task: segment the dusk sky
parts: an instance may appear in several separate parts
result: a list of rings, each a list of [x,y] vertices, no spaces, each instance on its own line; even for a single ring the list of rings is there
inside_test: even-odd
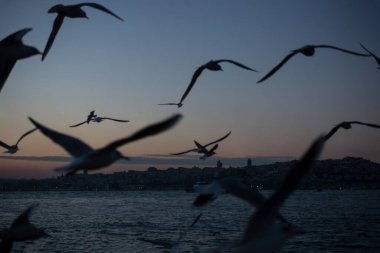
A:
[[[164,168],[178,163],[165,160],[158,162],[159,156],[145,164],[140,160],[148,155],[163,155],[183,151],[192,148],[194,139],[202,143],[210,142],[232,131],[231,135],[221,143],[216,151],[218,157],[203,161],[196,158],[187,167],[214,164],[218,158],[227,166],[234,165],[233,159],[251,157],[282,158],[287,157],[298,158],[318,135],[325,133],[342,121],[359,121],[380,124],[380,72],[373,58],[355,56],[329,49],[317,49],[313,57],[295,56],[273,76],[260,84],[255,83],[277,64],[292,50],[308,44],[328,44],[363,53],[360,42],[380,57],[380,1],[334,0],[303,1],[203,0],[182,1],[174,0],[119,0],[115,1],[95,1],[110,9],[126,21],[122,22],[111,16],[89,7],[83,7],[90,20],[66,18],[49,53],[44,61],[38,56],[18,61],[0,93],[0,140],[13,145],[22,134],[33,127],[28,116],[53,129],[80,138],[94,148],[102,147],[112,141],[129,135],[143,127],[179,112],[183,114],[183,120],[172,129],[159,135],[118,148],[125,156],[140,157],[136,162],[119,163],[96,172],[108,173],[116,170],[141,169],[162,164]],[[48,9],[57,3],[72,4],[81,3],[76,1],[28,0],[0,0],[0,40],[18,30],[29,27],[34,29],[23,38],[25,44],[34,46],[43,51],[56,15],[47,13]],[[36,157],[69,156],[64,150],[39,132],[35,132],[21,142],[17,153],[13,155],[3,154],[17,159],[0,158],[0,178],[37,178],[55,176],[54,168],[68,162],[30,160]],[[327,143],[321,158],[361,157],[380,163],[380,130],[354,125],[352,130],[341,130]],[[174,106],[158,106],[157,103],[178,102],[197,68],[212,59],[231,59],[258,70],[259,74],[222,62],[223,72],[204,71],[186,99],[182,108]],[[85,120],[90,110],[96,110],[97,115],[130,120],[127,124],[108,121],[72,128],[68,126]]]

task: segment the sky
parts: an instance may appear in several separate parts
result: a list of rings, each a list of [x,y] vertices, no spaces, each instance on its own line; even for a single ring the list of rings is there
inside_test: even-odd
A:
[[[179,112],[185,117],[172,129],[159,135],[126,145],[118,149],[125,155],[138,158],[127,163],[119,163],[96,172],[108,173],[121,170],[144,169],[150,166],[167,167],[176,165],[207,166],[221,160],[225,166],[244,164],[248,156],[256,163],[300,157],[314,139],[342,121],[360,121],[380,124],[380,71],[372,58],[355,56],[328,49],[318,49],[313,57],[295,56],[271,78],[259,84],[255,83],[292,50],[308,44],[327,44],[362,52],[361,43],[380,56],[380,14],[379,1],[331,0],[306,1],[202,0],[185,1],[169,0],[110,1],[97,1],[123,18],[124,22],[90,7],[83,7],[90,20],[66,18],[48,55],[44,61],[38,56],[18,61],[0,93],[0,140],[12,145],[25,132],[33,127],[28,116],[53,129],[79,138],[94,148],[99,148],[117,139],[125,137],[147,125]],[[64,150],[39,132],[34,132],[19,144],[20,151],[13,155],[3,154],[0,159],[0,178],[36,178],[57,176],[52,169],[68,162],[53,157],[69,156]],[[42,51],[48,38],[56,15],[46,13],[50,7],[63,1],[0,0],[0,39],[28,26],[34,29],[23,38],[25,44],[34,46]],[[327,144],[322,154],[322,159],[354,156],[380,162],[380,131],[356,125],[350,130],[341,130]],[[258,70],[259,74],[222,62],[223,72],[203,71],[181,108],[174,106],[158,106],[157,103],[178,102],[197,68],[212,59],[231,59]],[[171,159],[166,155],[193,148],[193,139],[204,144],[224,136],[229,130],[232,134],[218,146],[217,157],[204,161],[192,156],[186,156],[186,164]],[[68,126],[83,121],[91,110],[96,110],[97,115],[130,120],[127,124],[107,121],[73,128]],[[65,4],[76,4],[76,1],[64,1]]]

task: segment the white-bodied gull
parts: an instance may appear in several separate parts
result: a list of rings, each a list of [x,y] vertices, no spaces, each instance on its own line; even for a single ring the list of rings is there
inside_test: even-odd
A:
[[[95,114],[95,110],[91,111],[89,115],[88,115],[86,120],[77,124],[69,126],[72,127],[76,127],[82,125],[86,123],[89,124],[91,122],[95,122],[99,123],[103,121],[104,120],[110,120],[118,122],[122,122],[125,123],[130,121],[128,120],[124,120],[118,119],[107,117],[100,117]]]
[[[31,118],[29,118],[34,125],[46,136],[59,145],[75,158],[73,160],[69,165],[54,169],[58,172],[65,172],[68,174],[74,174],[80,170],[94,170],[102,168],[109,165],[122,158],[125,159],[130,159],[122,155],[117,149],[119,147],[138,140],[144,138],[158,134],[167,130],[174,126],[180,119],[183,116],[179,114],[175,114],[175,115],[165,120],[148,126],[127,137],[117,140],[109,144],[102,148],[97,149],[93,149],[88,145],[79,139],[57,132],[42,125]]]

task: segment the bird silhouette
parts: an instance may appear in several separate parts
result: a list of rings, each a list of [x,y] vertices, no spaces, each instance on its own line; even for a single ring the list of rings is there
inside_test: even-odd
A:
[[[88,115],[86,120],[82,122],[69,126],[72,127],[77,127],[86,123],[89,124],[91,122],[95,122],[99,123],[105,120],[110,120],[118,122],[122,122],[125,123],[130,121],[128,120],[124,120],[107,117],[100,117],[95,114],[95,110],[91,111],[89,115]]]
[[[38,204],[34,204],[29,207],[14,220],[9,229],[5,229],[0,232],[0,237],[2,241],[0,245],[0,253],[7,253],[11,252],[14,242],[21,241],[31,240],[35,240],[45,236],[50,236],[42,230],[38,228],[34,225],[30,223],[29,218],[32,211]]]
[[[221,59],[219,60],[212,60],[205,64],[197,68],[197,69],[194,73],[190,83],[189,84],[186,90],[182,96],[179,103],[177,103],[182,105],[182,104],[185,99],[188,95],[194,85],[196,81],[203,71],[203,70],[207,69],[213,71],[223,71],[222,66],[221,68],[220,63],[225,62],[227,62],[235,65],[244,69],[252,71],[257,72],[257,70],[255,70],[240,63],[232,60],[225,59]]]
[[[380,58],[375,55],[375,54],[368,50],[365,46],[360,43],[361,47],[365,50],[374,58],[378,65],[377,68],[380,69]]]
[[[22,139],[36,130],[37,130],[37,128],[33,128],[35,129],[32,129],[23,134],[18,140],[15,145],[9,145],[1,141],[0,140],[0,145],[8,150],[3,153],[15,154],[13,153],[15,153],[19,150],[18,145]]]
[[[11,72],[17,61],[26,58],[42,53],[34,47],[28,46],[22,43],[22,39],[26,34],[32,30],[32,28],[26,28],[13,33],[0,41],[0,93],[2,89]]]
[[[350,121],[348,122],[344,121],[337,125],[332,128],[329,133],[325,135],[325,139],[326,141],[332,137],[340,128],[347,129],[351,129],[353,124],[363,125],[366,126],[374,128],[376,128],[380,129],[380,125],[373,124],[369,123],[365,123],[358,121]]]
[[[112,12],[108,9],[101,5],[96,3],[80,3],[82,4],[69,5],[65,5],[59,4],[52,7],[48,10],[48,13],[57,13],[57,16],[54,21],[52,30],[44,50],[42,57],[42,61],[44,60],[48,53],[63,23],[65,17],[74,18],[88,18],[86,13],[80,7],[91,7],[109,14],[122,21],[124,21],[122,18]]]
[[[179,121],[182,116],[179,114],[178,114],[158,123],[150,125],[142,129],[128,137],[117,140],[109,144],[102,148],[94,150],[89,145],[78,139],[58,132],[48,128],[37,122],[31,118],[29,118],[34,125],[46,136],[59,145],[75,158],[69,165],[54,169],[58,172],[66,172],[68,175],[73,174],[80,170],[94,170],[102,168],[111,164],[119,159],[130,159],[124,156],[118,151],[116,149],[121,146],[144,138],[158,134],[167,130],[174,126]]]
[[[207,152],[207,150],[206,148],[211,145],[219,142],[227,138],[231,133],[231,131],[229,131],[226,135],[220,138],[205,145],[202,145],[198,143],[198,142],[194,140],[194,142],[197,147],[192,149],[187,150],[182,152],[177,153],[173,153],[170,155],[180,155],[185,154],[191,152],[203,153]]]
[[[364,54],[348,50],[333,46],[329,45],[307,45],[297,49],[293,50],[277,65],[262,78],[256,83],[260,83],[264,81],[270,77],[274,74],[287,62],[294,56],[300,53],[308,57],[312,57],[315,53],[315,49],[320,48],[326,48],[333,49],[350,54],[354,55],[359,56],[369,57],[371,55],[367,54]]]
[[[162,103],[157,105],[175,105],[179,108],[183,106],[183,104],[181,103]]]

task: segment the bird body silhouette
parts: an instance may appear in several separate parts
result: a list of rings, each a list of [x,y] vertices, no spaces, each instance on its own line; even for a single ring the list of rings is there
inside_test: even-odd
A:
[[[31,118],[29,118],[34,125],[46,136],[66,150],[75,159],[68,165],[54,169],[59,172],[66,172],[68,175],[73,174],[80,170],[94,170],[102,168],[111,164],[119,159],[130,159],[127,157],[123,156],[120,152],[116,150],[119,147],[128,143],[136,141],[140,139],[155,135],[167,130],[174,126],[182,116],[177,114],[161,122],[147,126],[132,135],[128,137],[117,140],[109,144],[102,148],[95,150],[85,143],[78,139],[58,132],[48,128],[37,122]]]
[[[0,41],[0,93],[14,66],[18,60],[24,59],[42,53],[34,47],[28,46],[22,43],[22,39],[26,34],[32,30],[32,28],[25,28],[14,33],[8,36]]]
[[[366,48],[364,45],[360,44],[363,49],[365,50],[374,58],[378,65],[377,68],[380,69],[380,58]]]
[[[65,17],[74,18],[88,18],[86,13],[80,7],[91,7],[109,14],[122,21],[124,20],[117,15],[112,12],[108,9],[101,5],[96,3],[80,3],[82,4],[69,5],[65,5],[59,4],[52,7],[48,11],[48,13],[57,13],[57,16],[53,24],[53,28],[50,35],[44,50],[42,57],[42,61],[44,60],[48,53],[59,31],[59,30],[63,23]]]
[[[194,85],[196,81],[203,71],[203,70],[207,69],[211,71],[223,71],[222,66],[221,68],[220,63],[225,62],[227,62],[235,65],[241,68],[252,71],[257,72],[257,70],[255,70],[238,62],[231,60],[225,59],[222,59],[218,60],[212,60],[201,66],[197,68],[197,69],[194,73],[190,83],[182,96],[179,103],[177,103],[183,105],[183,102],[188,95]]]
[[[23,134],[18,140],[15,145],[9,145],[1,141],[0,140],[0,145],[8,150],[3,153],[15,154],[13,153],[15,153],[19,150],[18,145],[22,139],[36,130],[37,130],[37,128],[33,128],[35,129],[32,129]]]
[[[344,121],[337,125],[332,128],[329,133],[325,135],[325,141],[326,141],[332,137],[340,128],[346,129],[351,129],[353,124],[363,125],[369,127],[376,128],[380,129],[380,125],[373,124],[369,123],[366,123],[358,121]]]
[[[300,53],[304,55],[305,56],[310,57],[314,55],[315,53],[315,49],[320,48],[327,48],[336,50],[353,55],[366,57],[370,56],[369,54],[365,54],[352,51],[330,45],[306,45],[302,47],[294,50],[293,50],[277,65],[262,78],[256,83],[260,83],[264,81],[270,77],[274,74],[286,63],[294,56]]]

